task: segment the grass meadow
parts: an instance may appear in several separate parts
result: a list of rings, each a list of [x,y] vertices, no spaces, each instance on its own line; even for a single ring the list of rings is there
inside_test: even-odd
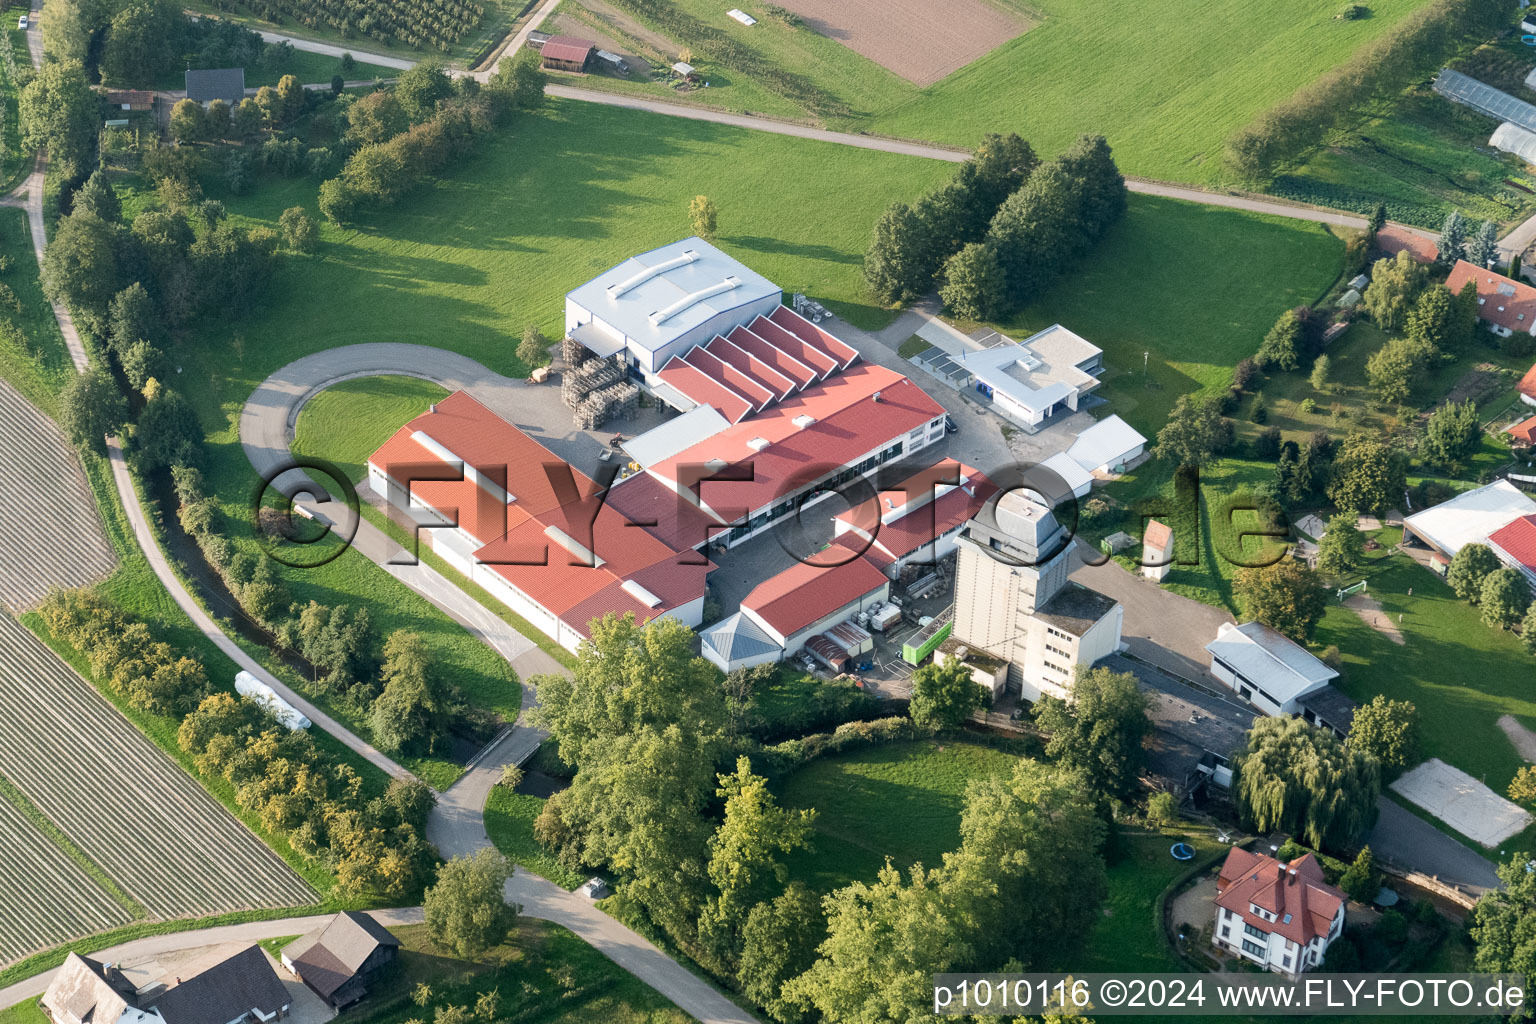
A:
[[[1010,772],[1018,757],[1002,750],[966,741],[935,739],[888,745],[844,755],[819,758],[790,776],[780,787],[779,801],[787,806],[816,808],[817,816],[812,849],[795,852],[786,858],[792,877],[823,894],[853,881],[872,882],[888,856],[902,871],[919,861],[929,868],[940,866],[943,854],[957,848],[964,791],[971,780]]]
[[[829,126],[970,147],[987,131],[1016,130],[1045,154],[1055,154],[1082,132],[1106,134],[1126,172],[1145,177],[1206,184],[1223,181],[1222,142],[1233,130],[1382,34],[1423,0],[1384,0],[1371,4],[1371,17],[1353,21],[1336,20],[1339,4],[1331,0],[1301,0],[1283,5],[1253,5],[1231,0],[1187,0],[1178,4],[1146,5],[1127,0],[1038,0],[1027,7],[1037,26],[930,87],[920,88],[808,28],[792,28],[770,17],[762,0],[744,3],[741,8],[760,19],[751,29],[737,24],[703,0],[674,0],[675,6],[707,22],[776,65],[808,77],[824,96],[819,119]],[[817,112],[767,86],[710,63],[707,46],[698,45],[694,60],[712,86],[684,96],[684,100],[778,116],[815,116]],[[601,79],[603,87],[673,94],[665,85]]]
[[[1113,410],[1147,436],[1155,435],[1178,396],[1187,392],[1215,393],[1229,385],[1234,364],[1254,351],[1281,311],[1317,301],[1336,280],[1343,267],[1343,243],[1321,224],[1252,214],[1143,195],[1132,195],[1126,216],[1105,235],[1094,251],[1013,318],[995,326],[1019,339],[1059,321],[1103,349],[1107,369],[1097,394],[1109,400]]]

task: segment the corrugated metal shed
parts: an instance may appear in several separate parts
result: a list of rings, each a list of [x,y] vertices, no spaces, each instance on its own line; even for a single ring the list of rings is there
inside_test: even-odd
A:
[[[816,634],[806,641],[805,648],[836,672],[842,673],[847,666],[848,656],[844,650],[824,634]]]
[[[595,47],[593,41],[562,35],[555,35],[546,40],[541,50],[544,61],[556,61],[579,65],[584,64]]]

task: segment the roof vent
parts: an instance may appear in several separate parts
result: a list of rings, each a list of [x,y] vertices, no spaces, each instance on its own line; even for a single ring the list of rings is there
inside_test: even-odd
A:
[[[803,429],[815,423],[816,418],[807,414],[801,414],[793,418],[792,422],[798,429]]]
[[[429,405],[429,413],[435,414],[437,410],[437,406],[435,402]]]
[[[872,401],[876,403],[880,403],[882,391],[876,391],[872,396]]]
[[[589,567],[601,567],[606,563],[602,558],[557,527],[550,524],[544,531],[545,536],[559,544]]]
[[[618,298],[633,289],[659,275],[697,261],[699,257],[694,250],[686,250],[680,255],[643,269],[624,281],[610,286],[607,290],[610,298]]]
[[[621,585],[621,589],[648,607],[653,608],[658,607],[663,601],[633,579],[624,581]]]
[[[770,443],[767,439],[760,437],[754,437],[747,442],[748,447],[759,453],[768,447]]]

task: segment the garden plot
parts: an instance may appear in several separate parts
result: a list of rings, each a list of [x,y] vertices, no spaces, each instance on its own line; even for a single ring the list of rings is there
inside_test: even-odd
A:
[[[95,502],[73,451],[53,423],[6,383],[0,380],[0,531],[8,539],[0,549],[0,602],[16,611],[32,607],[54,586],[71,587],[87,585],[115,568],[115,557],[98,518]]]
[[[937,5],[928,0],[784,0],[782,6],[800,16],[809,28],[836,41],[919,86],[931,85],[1033,27],[1033,23],[1021,15],[1009,14],[981,0],[953,0]]]
[[[316,894],[291,869],[16,620],[0,614],[0,766],[0,773],[116,884],[157,918],[171,919],[259,907],[286,907],[313,903]]]
[[[1490,849],[1523,830],[1532,823],[1532,815],[1466,773],[1432,757],[1391,784],[1393,790],[1465,835]]]
[[[127,924],[132,916],[1,794],[0,797],[0,908],[0,968],[14,962],[37,950]]]

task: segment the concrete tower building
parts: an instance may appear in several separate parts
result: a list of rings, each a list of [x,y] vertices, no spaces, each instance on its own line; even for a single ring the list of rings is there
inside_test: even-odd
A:
[[[1050,511],[1016,490],[985,506],[965,527],[958,541],[954,636],[1009,663],[1007,686],[1032,702],[1044,694],[1067,697],[1078,665],[1088,666],[1119,648],[1123,610],[1116,601],[1068,579],[1075,542]]]

